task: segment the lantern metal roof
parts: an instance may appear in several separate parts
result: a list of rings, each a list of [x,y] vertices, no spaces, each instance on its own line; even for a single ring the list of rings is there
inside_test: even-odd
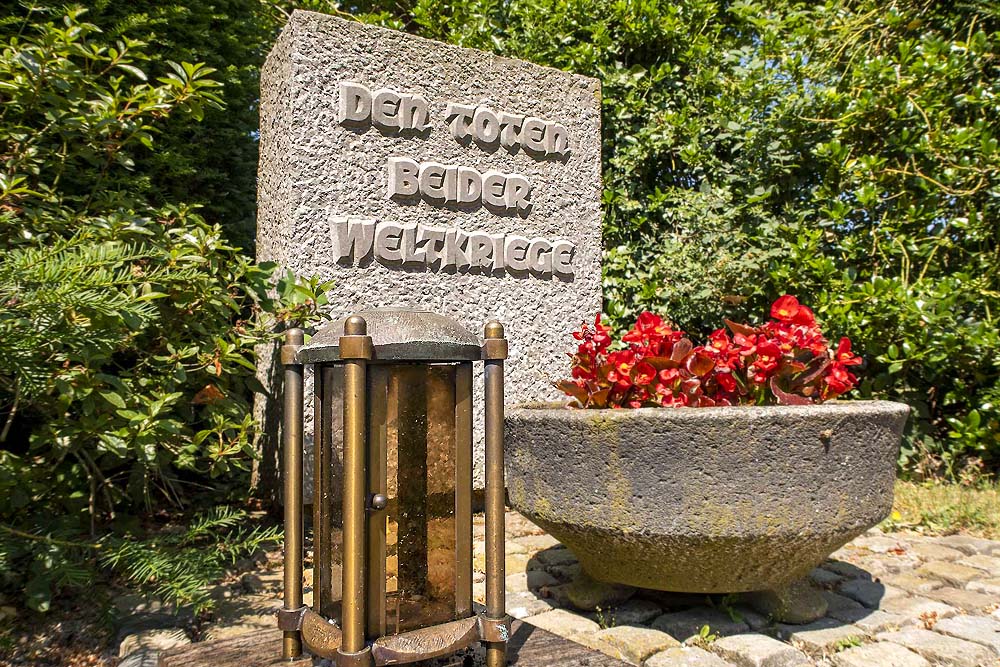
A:
[[[443,362],[476,361],[482,358],[481,343],[477,336],[452,318],[427,311],[391,308],[381,308],[377,310],[360,311],[352,314],[364,318],[367,324],[367,334],[372,338],[373,354],[371,362]],[[297,363],[309,364],[340,361],[340,339],[344,334],[344,325],[349,315],[321,326],[305,346],[301,347],[296,356]]]

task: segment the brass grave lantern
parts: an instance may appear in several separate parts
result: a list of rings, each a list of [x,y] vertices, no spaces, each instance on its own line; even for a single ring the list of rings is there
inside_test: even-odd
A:
[[[334,660],[337,667],[368,667],[413,662],[451,654],[479,642],[485,643],[487,667],[505,666],[510,623],[505,613],[504,577],[503,363],[508,351],[502,325],[494,320],[485,326],[483,342],[453,319],[429,312],[383,309],[360,313],[322,326],[305,346],[302,329],[288,329],[280,356],[285,369],[283,458],[285,523],[284,600],[278,623],[283,633],[283,657],[290,660],[301,656],[303,645],[314,655]],[[486,521],[486,608],[477,613],[472,602],[472,520],[473,362],[482,360],[485,367]],[[314,365],[314,545],[313,608],[303,606],[302,449],[304,364]]]

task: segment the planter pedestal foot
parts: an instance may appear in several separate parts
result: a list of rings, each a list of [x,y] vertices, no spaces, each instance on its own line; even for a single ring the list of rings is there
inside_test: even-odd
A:
[[[807,580],[799,580],[781,588],[759,591],[747,594],[746,600],[754,610],[779,622],[793,624],[806,624],[825,616],[828,609],[828,603],[819,590]]]
[[[637,589],[629,585],[604,582],[593,578],[581,569],[567,589],[567,596],[570,602],[577,608],[584,611],[608,610],[623,603],[633,596]]]

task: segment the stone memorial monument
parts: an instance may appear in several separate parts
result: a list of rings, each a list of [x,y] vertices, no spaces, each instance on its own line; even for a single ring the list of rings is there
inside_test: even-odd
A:
[[[295,10],[262,69],[257,260],[275,262],[283,269],[336,282],[329,296],[333,316],[380,307],[424,309],[454,317],[472,330],[494,317],[506,323],[510,342],[506,403],[560,398],[549,383],[565,369],[570,332],[601,307],[600,154],[600,88],[594,79],[316,13]],[[276,356],[270,349],[260,359],[266,386],[274,386]],[[482,442],[476,444],[476,485],[482,489]],[[274,443],[264,443],[263,471],[273,464]]]

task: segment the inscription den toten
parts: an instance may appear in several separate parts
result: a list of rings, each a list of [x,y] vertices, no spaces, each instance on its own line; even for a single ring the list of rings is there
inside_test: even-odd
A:
[[[422,225],[404,225],[338,216],[331,221],[336,262],[350,262],[374,255],[383,265],[421,265],[434,269],[488,272],[507,271],[513,274],[568,277],[573,275],[572,262],[575,246],[569,241],[447,229]],[[431,204],[482,205],[493,212],[526,215],[531,211],[531,182],[520,173],[482,172],[470,167],[415,160],[409,157],[390,157],[387,161],[387,199],[423,198]],[[452,137],[463,145],[473,141],[485,146],[500,145],[510,151],[522,150],[537,159],[567,159],[571,150],[567,129],[561,124],[534,117],[493,110],[483,105],[447,104],[446,117]],[[429,104],[423,96],[384,88],[373,91],[358,82],[344,81],[339,84],[338,122],[346,126],[373,125],[385,132],[411,132],[418,135],[431,129]]]

